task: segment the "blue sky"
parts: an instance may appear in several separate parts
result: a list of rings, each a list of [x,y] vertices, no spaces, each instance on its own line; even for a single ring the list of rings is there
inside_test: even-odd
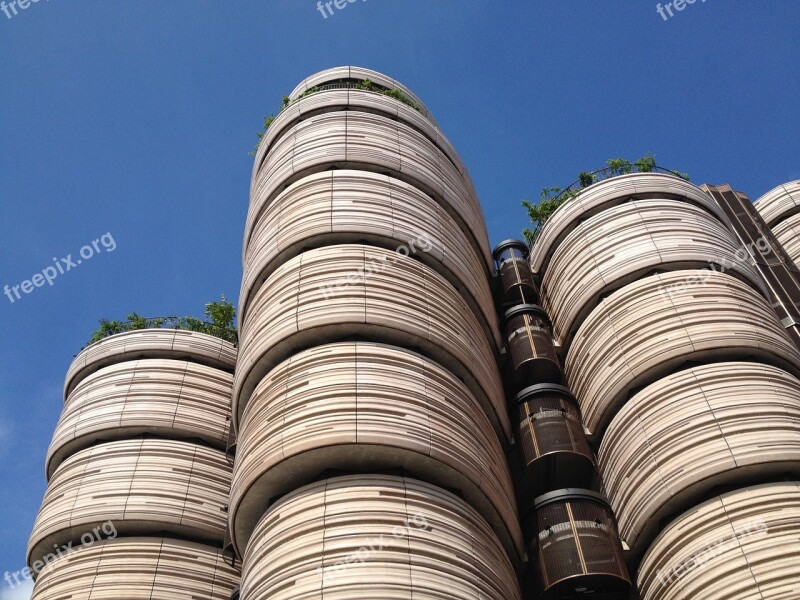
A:
[[[360,0],[324,19],[313,0],[159,1],[40,0],[10,19],[0,12],[0,285],[17,285],[61,259],[109,233],[116,246],[112,253],[101,244],[92,257],[12,303],[0,294],[0,525],[5,536],[0,549],[0,572],[22,569],[26,542],[45,487],[44,456],[62,404],[61,389],[67,367],[101,317],[119,318],[134,310],[146,315],[201,313],[204,303],[225,294],[236,300],[241,276],[241,240],[247,207],[252,148],[262,120],[302,78],[326,67],[355,64],[379,70],[405,82],[425,101],[471,171],[485,211],[492,242],[519,235],[527,220],[519,200],[537,196],[540,187],[569,184],[579,171],[597,168],[613,156],[635,159],[651,150],[661,165],[688,172],[696,183],[730,183],[754,199],[778,184],[799,177],[800,5],[796,0],[745,1],[699,0],[664,22],[653,1]],[[11,598],[0,580],[0,600]]]

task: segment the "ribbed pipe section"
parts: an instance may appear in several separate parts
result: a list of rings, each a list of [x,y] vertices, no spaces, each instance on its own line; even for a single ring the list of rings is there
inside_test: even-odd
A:
[[[277,497],[313,480],[320,472],[339,469],[372,472],[398,468],[448,489],[456,489],[495,529],[510,555],[522,557],[523,550],[513,489],[505,456],[490,422],[468,389],[451,373],[418,354],[395,347],[361,342],[318,346],[295,355],[279,365],[260,381],[243,413],[238,440],[239,457],[235,465],[231,498],[230,521],[235,545],[243,551],[263,510],[264,499]]]
[[[624,404],[632,390],[649,384],[680,369],[687,361],[710,362],[744,359],[774,365],[796,374],[800,372],[800,353],[786,334],[779,320],[766,301],[747,284],[726,274],[705,270],[689,270],[650,276],[624,287],[602,301],[583,323],[576,335],[567,357],[565,371],[573,392],[580,402],[585,424],[595,438],[599,437],[617,410]]]
[[[575,331],[597,304],[599,299],[653,271],[673,271],[700,268],[713,269],[743,279],[767,298],[766,287],[757,271],[750,263],[748,254],[741,252],[735,238],[718,219],[699,206],[675,200],[633,200],[608,209],[582,222],[567,235],[553,254],[541,286],[542,303],[552,319],[554,337],[559,345],[567,347]]]
[[[656,534],[661,521],[696,504],[714,487],[767,479],[789,473],[800,476],[800,380],[778,368],[753,363],[725,362],[687,369],[662,379],[639,392],[616,415],[605,434],[598,456],[607,494],[617,515],[622,538],[635,553],[643,551]]]
[[[501,344],[491,291],[482,264],[456,221],[430,197],[411,185],[387,175],[355,170],[336,170],[314,174],[295,182],[265,207],[260,201],[251,206],[251,213],[260,214],[245,233],[246,245],[239,317],[240,321],[245,320],[250,301],[256,290],[276,267],[301,252],[313,247],[362,241],[417,258],[446,278],[460,293],[474,314],[479,317],[487,338],[498,348]]]
[[[727,217],[711,196],[696,186],[676,176],[654,173],[636,173],[608,179],[593,185],[563,204],[547,221],[537,238],[530,257],[531,266],[534,273],[544,274],[547,270],[551,257],[567,236],[583,221],[595,215],[621,204],[634,200],[650,199],[673,200],[698,206],[724,224],[728,223]]]
[[[239,570],[228,565],[219,549],[178,539],[154,537],[131,537],[97,541],[89,546],[83,546],[50,562],[39,574],[31,600],[120,600],[228,600],[239,579]]]
[[[216,337],[191,331],[168,329],[147,329],[113,335],[91,345],[80,352],[72,362],[67,373],[64,389],[65,399],[70,394],[78,383],[92,373],[103,367],[140,358],[161,358],[181,360],[187,360],[222,370],[232,372],[236,363],[237,349],[230,343]]]
[[[411,184],[432,197],[458,222],[463,224],[474,251],[485,262],[485,272],[492,273],[493,261],[489,253],[488,236],[479,203],[469,180],[464,177],[440,148],[423,134],[403,123],[381,115],[354,111],[337,111],[316,115],[297,123],[276,139],[255,179],[251,192],[251,206],[266,206],[290,184],[310,174],[335,168],[348,168],[388,174]],[[248,215],[246,231],[250,231],[259,213],[251,209]]]
[[[494,532],[475,510],[458,497],[432,485],[405,477],[366,475],[328,479],[296,490],[271,507],[257,526],[245,557],[241,596],[245,599],[295,600],[316,598],[363,599],[452,598],[458,600],[517,600],[521,598],[514,572]]]
[[[780,185],[769,191],[754,202],[753,204],[769,227],[773,228],[787,218],[800,212],[800,180],[795,180]]]
[[[188,442],[152,439],[136,439],[104,443],[78,452],[64,461],[52,477],[33,528],[28,548],[28,563],[33,564],[54,548],[72,543],[77,547],[83,535],[106,522],[111,522],[120,535],[145,535],[166,532],[178,537],[222,543],[225,532],[225,508],[230,487],[231,469],[223,452]]]
[[[721,495],[683,514],[666,527],[643,560],[639,575],[639,586],[642,600],[748,600],[754,599],[789,600],[797,599],[800,586],[800,572],[797,567],[800,550],[800,487],[795,481],[749,487]]]
[[[499,375],[493,352],[476,318],[446,279],[425,265],[401,254],[369,246],[339,245],[308,251],[290,260],[275,270],[256,293],[240,333],[240,353],[234,383],[234,415],[236,427],[256,385],[278,363],[299,350],[356,335],[371,341],[416,348],[464,380],[467,387],[480,403],[503,439],[510,439],[511,430]]]
[[[84,378],[70,394],[66,402],[48,450],[46,468],[48,479],[64,459],[78,451],[100,442],[136,437],[145,434],[171,439],[194,438],[224,451],[228,435],[231,393],[233,377],[230,373],[191,362],[165,359],[127,360],[101,369]]]

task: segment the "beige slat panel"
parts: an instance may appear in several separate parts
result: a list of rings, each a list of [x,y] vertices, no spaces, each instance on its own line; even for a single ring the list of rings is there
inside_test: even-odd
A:
[[[598,456],[607,494],[617,516],[621,537],[636,553],[643,551],[658,531],[660,521],[670,515],[690,508],[717,486],[764,479],[790,473],[800,476],[800,380],[777,368],[753,363],[727,362],[697,367],[676,373],[649,386],[637,394],[619,411],[607,430]]]
[[[552,319],[554,337],[560,345],[567,347],[575,331],[601,297],[655,270],[671,271],[692,268],[712,268],[738,277],[748,282],[766,298],[768,293],[761,277],[749,261],[749,254],[740,251],[737,259],[738,244],[732,234],[719,220],[697,206],[674,200],[639,200],[612,207],[580,223],[564,240],[553,255],[541,287],[543,305]]]
[[[476,318],[453,287],[440,275],[420,262],[398,253],[368,246],[338,245],[308,251],[283,264],[268,278],[255,295],[240,332],[240,356],[234,380],[234,422],[238,430],[238,420],[254,388],[267,372],[298,349],[335,341],[345,336],[359,335],[371,341],[416,348],[462,378],[483,407],[502,439],[510,439],[511,429],[497,365],[490,346]],[[342,284],[331,291],[322,286]]]
[[[438,146],[458,171],[468,179],[466,168],[450,142],[443,134],[432,120],[427,118],[419,111],[403,103],[380,93],[349,88],[327,90],[310,95],[294,102],[278,114],[261,140],[257,150],[251,180],[251,191],[256,182],[258,173],[267,154],[276,140],[284,135],[285,131],[298,120],[307,118],[315,114],[340,110],[345,110],[378,113],[393,119],[400,120],[418,131]],[[470,179],[467,184],[474,189]]]
[[[191,362],[163,359],[144,359],[123,362],[100,369],[82,380],[68,397],[48,450],[46,469],[48,479],[63,460],[77,451],[101,441],[134,437],[145,433],[172,439],[197,438],[214,447],[224,450],[227,442],[233,377],[230,373]]]
[[[273,143],[253,186],[245,231],[249,231],[262,210],[286,187],[301,177],[336,166],[340,168],[353,168],[391,174],[410,183],[430,195],[459,222],[464,224],[475,253],[484,260],[486,272],[493,273],[494,263],[491,257],[487,232],[482,211],[471,184],[436,145],[422,134],[401,122],[379,115],[353,111],[336,111],[313,116],[294,125]]]
[[[242,600],[278,600],[359,599],[406,600],[410,598],[468,600],[519,600],[521,596],[514,571],[494,533],[480,516],[461,499],[436,487],[408,478],[364,475],[333,478],[304,487],[283,498],[259,523],[243,563]]]
[[[530,262],[534,273],[546,273],[551,256],[569,233],[582,221],[591,216],[625,202],[633,195],[657,195],[662,194],[676,197],[698,206],[725,224],[729,221],[724,213],[711,196],[696,186],[676,176],[653,173],[635,173],[627,175],[615,177],[590,186],[577,197],[569,200],[550,217],[539,235],[531,251]]]
[[[755,486],[724,494],[685,513],[672,522],[655,542],[641,564],[638,580],[642,600],[796,600],[800,595],[800,487],[795,481]]]
[[[52,477],[33,528],[28,547],[28,561],[30,565],[53,548],[76,540],[99,524],[111,520],[121,535],[142,535],[159,531],[168,531],[179,537],[222,542],[225,531],[225,512],[231,479],[231,469],[223,452],[184,441],[148,439],[135,439],[104,443],[78,452],[63,462]]]
[[[788,217],[773,227],[773,233],[779,242],[796,266],[800,263],[800,213]]]
[[[64,388],[65,399],[80,381],[102,367],[140,358],[161,358],[187,360],[232,372],[236,363],[237,349],[230,343],[214,336],[191,331],[168,329],[147,329],[113,335],[91,345],[79,353],[72,362],[67,373]]]
[[[395,88],[401,90],[404,95],[415,103],[419,105],[424,115],[433,120],[429,112],[419,97],[401,82],[379,72],[361,67],[355,66],[343,66],[323,70],[304,79],[289,95],[290,99],[295,100],[304,92],[311,88],[333,82],[340,79],[369,79],[374,83],[390,89]]]
[[[227,564],[219,549],[201,544],[167,538],[153,537],[149,538],[119,538],[92,543],[54,560],[42,570],[36,582],[31,600],[174,600],[228,600],[240,577],[239,570]]]
[[[601,302],[583,323],[576,335],[566,359],[565,374],[581,406],[584,421],[593,438],[597,439],[633,389],[646,385],[678,369],[687,361],[719,361],[745,359],[775,365],[796,374],[800,373],[800,353],[791,341],[768,303],[749,285],[728,275],[708,270],[688,270],[650,276],[625,286]]]
[[[401,467],[417,477],[449,489],[460,489],[464,498],[492,524],[511,555],[520,560],[523,552],[512,482],[504,453],[488,419],[466,387],[446,370],[418,354],[392,346],[359,342],[322,345],[297,354],[279,365],[260,382],[244,412],[238,442],[238,456],[234,469],[229,519],[236,547],[242,555],[255,525],[263,513],[265,499],[277,497],[313,480],[322,470],[335,469],[378,472]]]
[[[800,211],[800,180],[793,180],[778,186],[768,192],[759,198],[753,204],[768,225],[773,228],[789,216]]]
[[[366,240],[378,246],[411,254],[436,270],[452,283],[479,317],[489,339],[498,347],[502,345],[493,300],[488,281],[478,257],[473,253],[469,242],[455,221],[429,197],[410,185],[392,177],[363,171],[338,170],[314,174],[295,182],[269,205],[255,224],[246,249],[239,315],[240,323],[245,317],[249,301],[257,288],[278,265],[311,246]]]

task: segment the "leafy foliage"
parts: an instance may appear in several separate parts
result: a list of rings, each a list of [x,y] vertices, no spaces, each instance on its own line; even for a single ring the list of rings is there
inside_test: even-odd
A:
[[[145,329],[166,328],[185,330],[209,334],[235,344],[238,342],[237,331],[234,323],[236,312],[234,305],[223,296],[220,301],[207,303],[204,310],[205,320],[190,316],[180,317],[175,315],[171,316],[151,318],[144,317],[135,312],[131,312],[124,321],[101,319],[97,330],[93,332],[89,345],[112,335],[125,332]]]
[[[655,158],[650,152],[633,163],[623,158],[608,159],[606,168],[593,172],[581,171],[575,183],[564,189],[557,187],[542,188],[538,203],[533,203],[526,199],[521,202],[528,212],[531,221],[534,227],[524,229],[523,233],[528,244],[532,245],[542,226],[549,218],[563,203],[579,194],[586,188],[601,179],[638,172],[649,173],[658,169]],[[660,169],[661,172],[667,172],[689,181],[689,175],[678,171]]]

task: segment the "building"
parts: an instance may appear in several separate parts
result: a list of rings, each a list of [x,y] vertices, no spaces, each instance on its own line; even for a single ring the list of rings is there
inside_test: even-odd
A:
[[[318,72],[298,85],[266,132],[256,153],[244,240],[238,348],[205,335],[155,329],[110,337],[80,353],[67,376],[65,409],[47,459],[50,485],[31,539],[30,564],[103,524],[113,523],[114,535],[49,560],[36,581],[35,600],[55,600],[70,592],[115,595],[124,583],[127,598],[236,598],[243,600],[438,598],[502,600],[796,598],[800,590],[795,558],[800,552],[800,340],[793,222],[800,209],[799,181],[779,187],[755,204],[726,186],[700,188],[668,172],[633,173],[597,182],[566,203],[544,224],[532,248],[511,239],[491,250],[478,198],[467,170],[421,100],[400,82],[368,69],[345,67]]]

